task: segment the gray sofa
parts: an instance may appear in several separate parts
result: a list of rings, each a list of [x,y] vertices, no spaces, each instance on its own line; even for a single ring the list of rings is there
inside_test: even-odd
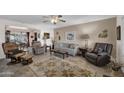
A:
[[[88,52],[85,54],[85,58],[90,62],[98,66],[103,66],[107,65],[110,61],[111,54],[113,45],[112,44],[102,43],[96,43],[93,51],[92,52]]]
[[[61,49],[68,52],[68,54],[73,56],[77,55],[78,49],[79,48],[78,44],[70,43],[55,43],[54,46],[55,49]]]

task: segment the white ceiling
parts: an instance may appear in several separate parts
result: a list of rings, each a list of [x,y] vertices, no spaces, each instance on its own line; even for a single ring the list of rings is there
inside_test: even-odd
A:
[[[62,19],[63,18],[65,21],[66,19],[66,23],[64,23],[60,22],[55,25],[54,25],[50,23],[42,23],[43,19],[44,20],[43,16],[45,15],[0,15],[0,18],[10,20],[19,22],[27,24],[37,25],[42,24],[51,26],[56,28],[70,25],[83,23],[88,21],[90,18],[90,20],[94,19],[103,18],[109,18],[114,16],[110,15],[108,16],[107,14],[106,16],[102,15],[103,16],[99,15],[100,16],[96,15],[63,15]]]

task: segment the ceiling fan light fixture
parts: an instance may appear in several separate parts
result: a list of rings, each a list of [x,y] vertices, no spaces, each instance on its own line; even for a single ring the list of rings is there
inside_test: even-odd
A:
[[[51,19],[51,23],[54,24],[55,24],[59,21],[56,19]]]
[[[51,19],[51,23],[54,23],[54,19]]]
[[[43,21],[45,24],[45,22],[49,22],[53,24],[57,24],[59,22],[67,22],[61,18],[63,16],[61,15],[51,15],[49,19],[47,21]]]

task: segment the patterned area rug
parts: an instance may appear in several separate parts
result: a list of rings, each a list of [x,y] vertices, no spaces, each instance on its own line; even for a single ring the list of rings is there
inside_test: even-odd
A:
[[[42,76],[53,77],[87,77],[92,76],[92,73],[89,71],[85,69],[83,69],[77,66],[70,62],[64,60],[60,58],[58,58],[54,56],[50,57],[40,61],[41,62],[35,62],[32,64],[28,66],[32,69],[32,70],[37,76],[41,76],[44,77]]]

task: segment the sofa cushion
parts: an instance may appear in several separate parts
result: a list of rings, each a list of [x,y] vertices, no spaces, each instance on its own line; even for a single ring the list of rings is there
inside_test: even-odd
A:
[[[103,49],[103,51],[106,51],[107,45],[107,43],[96,43],[94,50],[94,52],[98,53],[99,48]]]
[[[75,56],[77,54],[78,46],[77,44],[69,43],[55,43],[54,49],[64,49],[64,51],[67,51],[69,55],[71,55]]]
[[[102,48],[98,48],[97,50],[97,48],[92,52],[96,54],[103,52],[103,49]]]
[[[94,49],[93,53],[97,54],[98,53],[98,49],[96,49],[98,48]]]
[[[63,43],[61,43],[63,48],[68,48],[69,46],[69,44]]]
[[[75,44],[69,44],[69,47],[68,48],[74,49],[75,48]]]
[[[113,45],[112,44],[108,44],[106,51],[110,56],[112,51]]]
[[[40,41],[34,41],[32,45],[32,46],[37,48],[41,47],[41,45]]]
[[[96,60],[98,56],[97,55],[97,54],[87,52],[86,55],[87,57],[92,59]]]
[[[16,54],[24,52],[23,51],[18,49],[15,49],[8,51],[13,53],[11,54]]]
[[[99,48],[97,54],[98,52],[98,54],[103,52],[103,49],[101,48]]]

